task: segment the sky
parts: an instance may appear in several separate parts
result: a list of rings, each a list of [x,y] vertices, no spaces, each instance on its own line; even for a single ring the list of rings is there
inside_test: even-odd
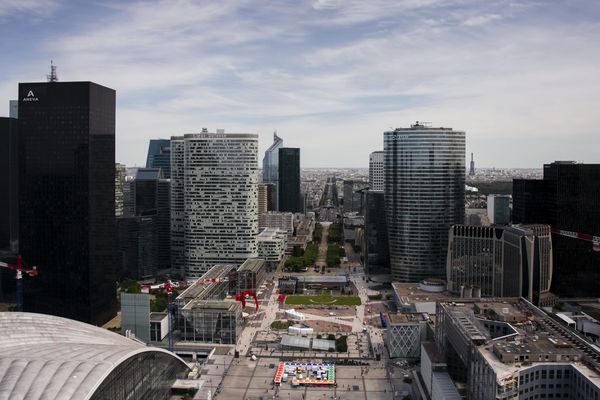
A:
[[[132,166],[145,164],[148,140],[198,132],[202,129],[260,134],[260,159],[276,129],[287,147],[301,147],[301,167],[368,167],[368,153],[383,149],[383,131],[422,121],[467,132],[467,153],[474,152],[477,166],[538,168],[557,159],[600,163],[598,146],[600,119],[600,1],[588,0],[276,0],[270,1],[230,0],[208,1],[180,0],[0,0],[0,105],[0,115],[8,115],[8,101],[17,97],[18,82],[44,81],[52,59],[61,81],[89,80],[117,90],[117,118],[116,161]]]

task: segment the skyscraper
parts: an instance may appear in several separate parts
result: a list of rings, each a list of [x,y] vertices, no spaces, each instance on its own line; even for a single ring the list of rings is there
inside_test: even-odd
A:
[[[554,276],[552,282],[552,292],[560,296],[571,297],[597,296],[600,290],[600,234],[600,164],[584,164],[566,161],[559,161],[544,165],[543,180],[513,180],[513,223],[543,223],[552,226],[553,236]]]
[[[161,168],[163,171],[163,177],[168,180],[171,176],[171,172],[170,159],[171,155],[170,140],[168,139],[152,139],[149,143],[146,165],[147,168]]]
[[[377,191],[384,191],[384,151],[374,151],[369,156],[369,183],[372,190]]]
[[[523,297],[537,306],[550,304],[555,298],[549,294],[552,277],[552,242],[549,225],[537,225],[491,226],[473,226],[455,225],[450,228],[447,263],[447,274],[448,290],[463,297],[472,297],[466,292],[477,291],[483,297]],[[473,293],[473,297],[480,297]]]
[[[115,214],[115,91],[91,82],[51,82],[45,83],[19,83],[19,200],[20,252],[30,264],[38,266],[40,273],[25,292],[25,310],[56,315],[102,325],[116,314],[115,272],[116,237]]]
[[[172,218],[172,227],[179,229],[183,228],[183,255],[184,273],[186,277],[198,277],[216,264],[241,264],[248,258],[258,257],[257,241],[258,229],[258,134],[232,134],[203,132],[199,134],[187,134],[182,137],[172,137],[172,201],[174,212]],[[183,214],[179,208],[175,211],[175,202],[180,202],[183,197]]]
[[[183,135],[176,137],[171,137],[171,200],[170,204],[171,208],[171,268],[173,273],[182,277],[185,275],[185,237],[184,232],[185,228],[184,223],[185,223],[184,176],[184,158],[185,152],[184,145],[185,143]]]
[[[474,176],[475,174],[475,163],[473,157],[473,153],[471,153],[471,158],[470,165],[469,176]]]
[[[126,176],[126,167],[124,164],[116,163],[115,166],[115,215],[118,217],[123,216],[124,210],[124,191]]]
[[[0,249],[15,249],[18,236],[18,127],[18,121],[13,118],[0,118],[0,190],[3,194],[0,197]]]
[[[487,214],[490,224],[508,224],[510,221],[510,195],[505,195],[491,194],[487,196]]]
[[[364,237],[362,246],[363,248],[365,272],[368,274],[390,274],[390,266],[387,225],[385,210],[384,191],[379,191],[367,190],[363,192],[364,199]]]
[[[464,219],[465,145],[465,131],[455,131],[450,128],[437,128],[427,127],[417,122],[409,128],[400,128],[384,133],[385,169],[385,198],[392,279],[400,281],[413,282],[429,277],[444,277],[449,225],[462,223]]]
[[[279,163],[278,182],[278,210],[282,212],[302,212],[300,188],[300,148],[279,148],[278,163]]]
[[[274,185],[273,188],[272,199],[275,201],[269,205],[269,210],[278,211],[278,191],[277,193],[279,176],[279,149],[283,147],[283,139],[278,136],[276,131],[273,135],[274,140],[270,147],[265,151],[265,155],[263,159],[263,175],[262,180],[265,184],[269,183]]]
[[[348,180],[343,180],[343,208],[344,212],[357,212],[362,214],[364,210],[364,206],[363,202],[364,198],[363,191],[369,188],[369,183],[364,181]]]
[[[10,100],[9,103],[9,117],[11,118],[18,119],[18,105],[19,101],[17,100]]]
[[[135,179],[125,183],[128,195],[125,215],[118,219],[119,235],[119,249],[122,255],[122,270],[128,272],[127,277],[138,279],[156,275],[159,270],[169,269],[171,265],[170,208],[170,180],[162,178],[163,168],[139,168],[136,173]]]

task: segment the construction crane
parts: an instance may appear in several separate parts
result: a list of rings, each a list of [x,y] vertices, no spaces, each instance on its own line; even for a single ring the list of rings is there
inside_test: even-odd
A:
[[[570,231],[565,230],[561,230],[551,227],[551,232],[558,235],[572,238],[589,242],[591,242],[594,251],[600,251],[600,236],[595,236],[588,234]]]
[[[25,273],[32,277],[37,276],[39,272],[38,271],[36,266],[30,267],[24,267],[21,254],[17,256],[16,264],[10,264],[0,261],[0,266],[8,269],[16,271],[16,311],[23,312],[23,273]]]

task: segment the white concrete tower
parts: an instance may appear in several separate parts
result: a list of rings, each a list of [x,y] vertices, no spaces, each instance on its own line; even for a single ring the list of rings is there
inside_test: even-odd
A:
[[[258,231],[258,134],[242,134],[204,133],[197,134],[186,134],[183,138],[183,190],[184,212],[183,231],[184,235],[184,274],[186,278],[199,277],[215,264],[241,264],[248,258],[258,257],[257,239]],[[178,170],[172,166],[172,180],[181,179],[174,175]],[[178,147],[172,145],[172,161],[177,157],[173,153],[173,147]]]
[[[378,191],[384,191],[384,151],[376,151],[369,154],[369,182],[371,190]]]

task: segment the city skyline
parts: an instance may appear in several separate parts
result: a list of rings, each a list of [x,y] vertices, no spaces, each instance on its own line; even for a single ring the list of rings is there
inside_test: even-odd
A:
[[[60,81],[92,80],[117,90],[117,162],[144,166],[148,140],[209,130],[259,132],[260,154],[268,147],[274,129],[286,140],[286,146],[303,148],[303,167],[368,167],[368,153],[382,149],[381,133],[391,128],[407,127],[417,119],[470,132],[466,151],[475,153],[476,166],[532,168],[556,160],[575,160],[590,163],[600,162],[591,144],[594,139],[593,129],[600,121],[592,106],[600,101],[597,73],[600,5],[583,1],[543,3],[508,1],[484,2],[443,0],[390,2],[320,1],[286,4],[228,1],[208,5],[184,0],[177,2],[108,2],[84,5],[64,0],[4,1],[0,8],[2,52],[18,62],[1,66],[0,95],[6,102],[0,113],[8,116],[8,100],[16,98],[18,82],[43,81],[51,58],[56,62]],[[327,150],[334,146],[341,151],[333,153]]]

